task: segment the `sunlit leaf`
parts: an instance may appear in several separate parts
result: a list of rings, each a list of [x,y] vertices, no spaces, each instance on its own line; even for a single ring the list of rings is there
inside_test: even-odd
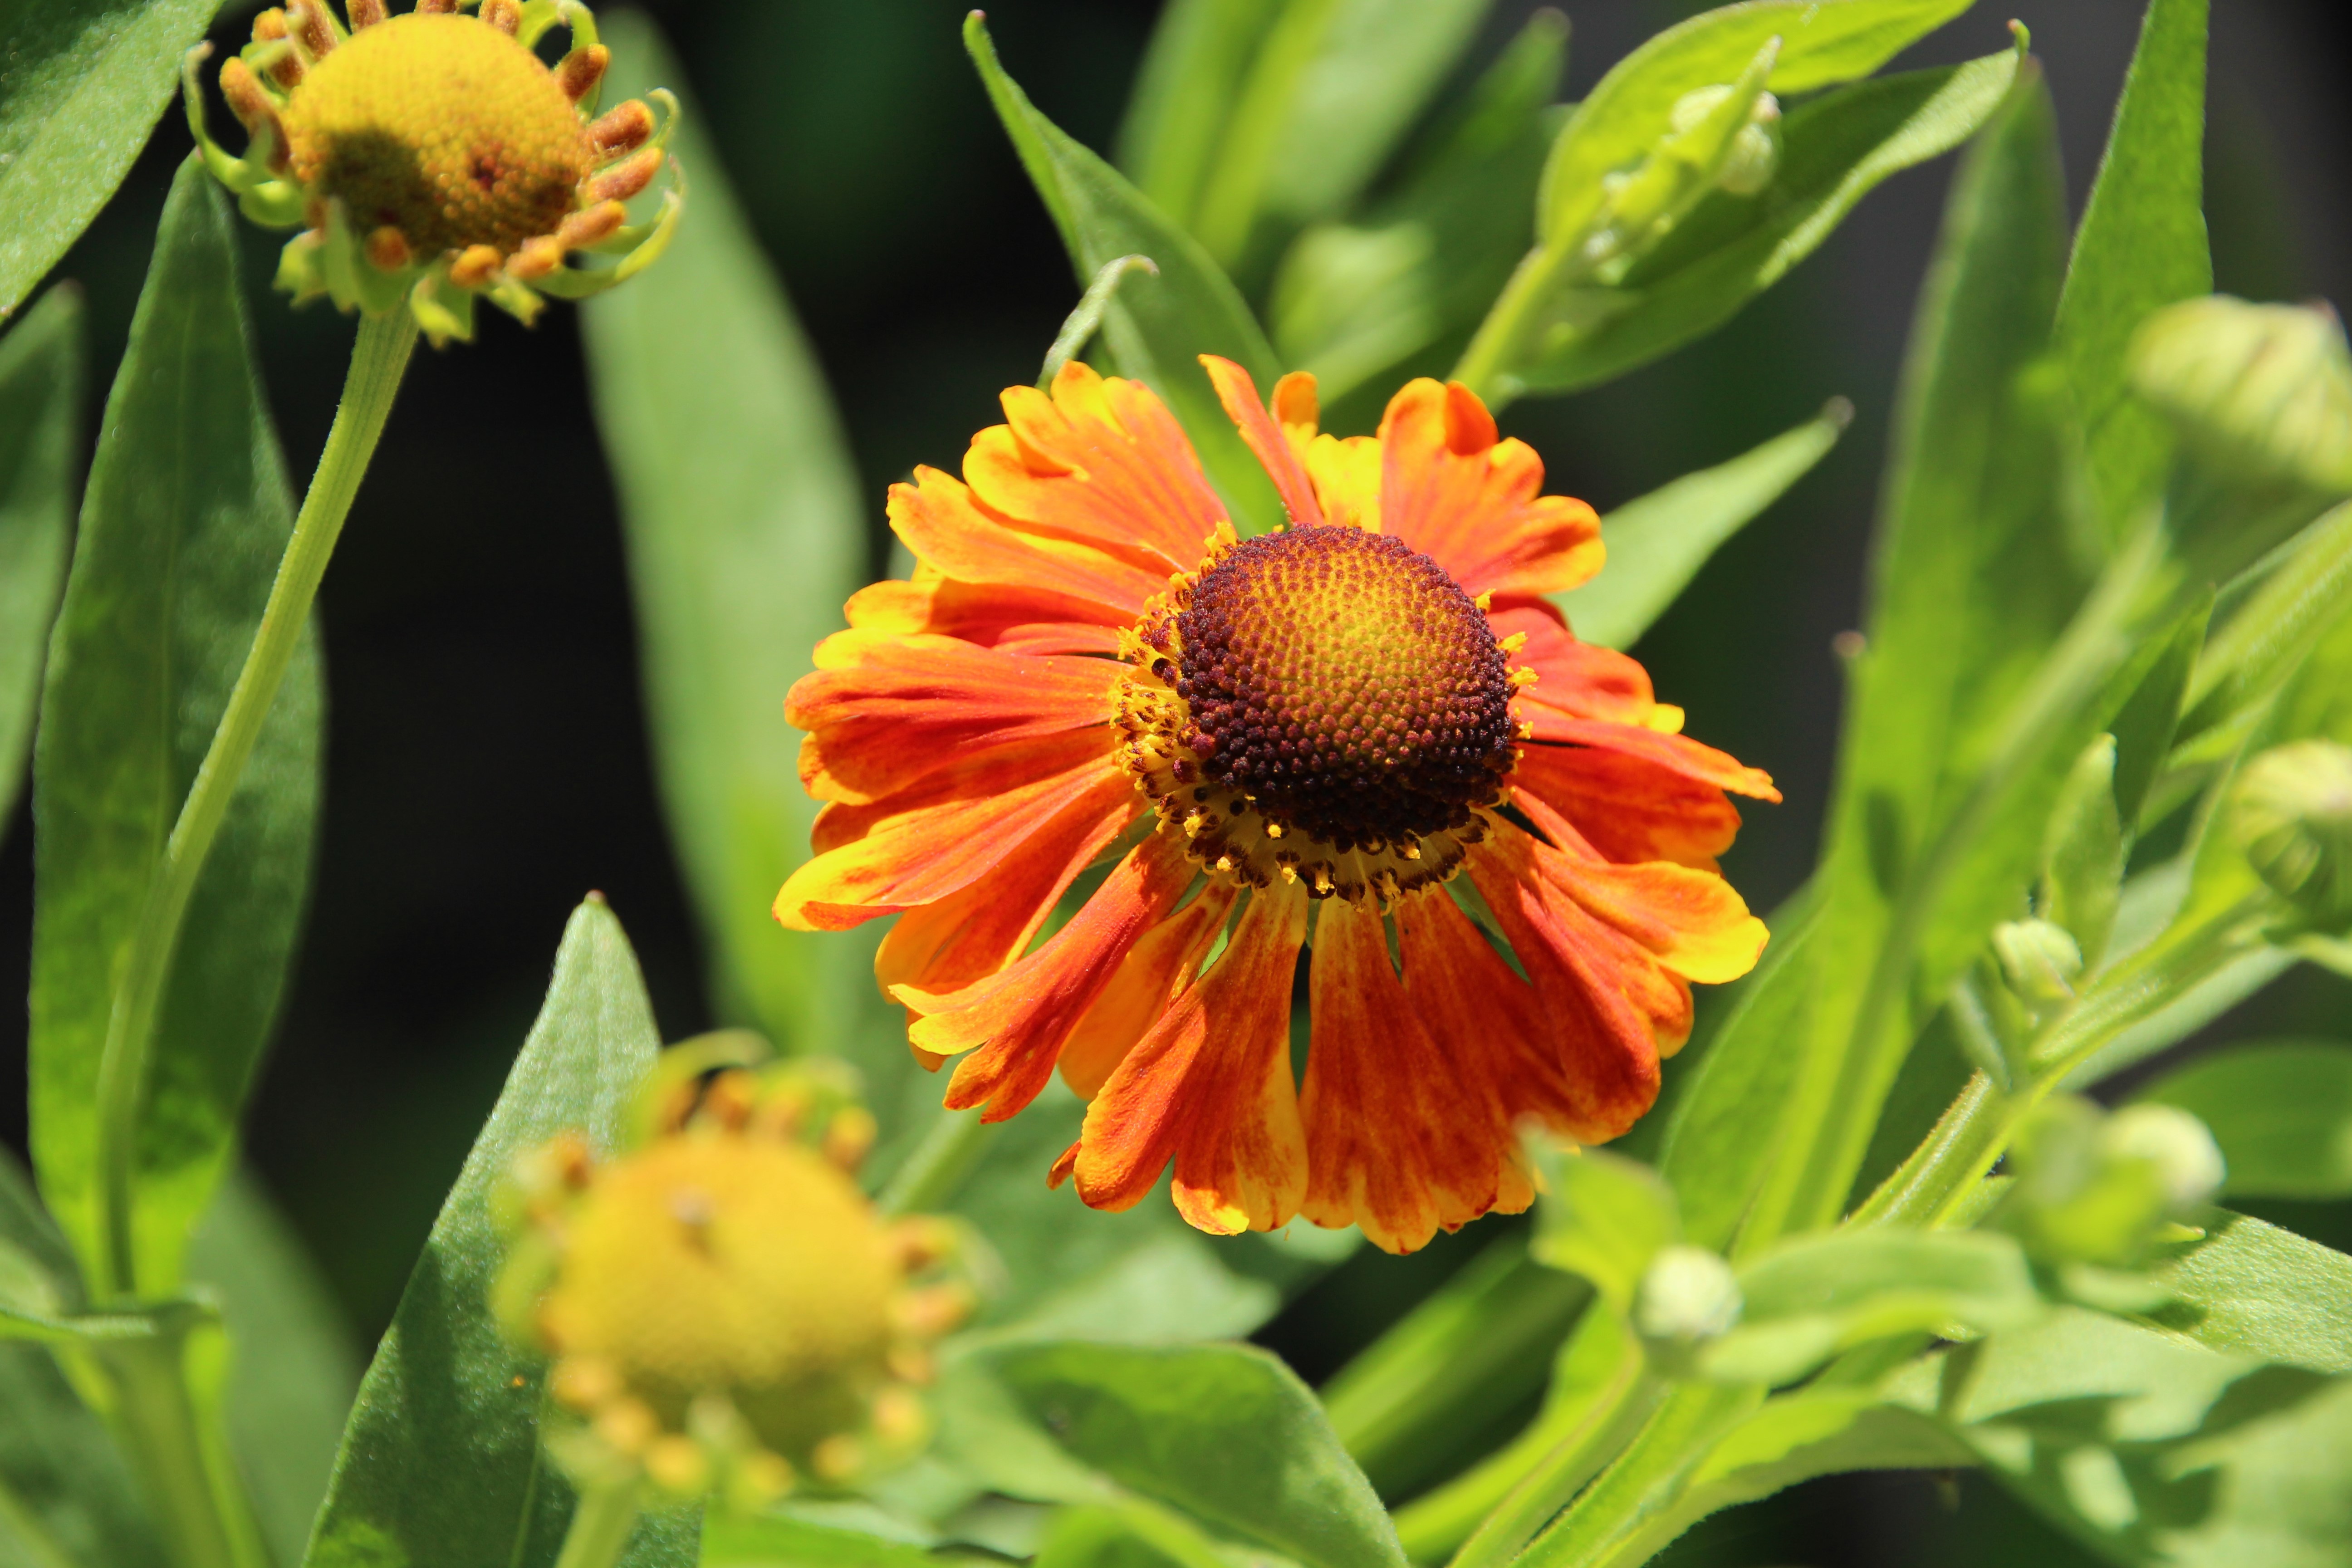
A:
[[[24,773],[48,638],[69,555],[86,354],[81,341],[82,305],[79,289],[54,289],[0,341],[0,821],[12,816]]]
[[[2256,1218],[2223,1212],[2195,1239],[2152,1267],[2152,1277],[2176,1299],[2151,1314],[2157,1323],[2217,1351],[2329,1373],[2352,1372],[2352,1258]]]
[[[11,314],[83,230],[122,180],[175,90],[180,58],[204,37],[218,0],[21,0],[0,13],[0,321]]]
[[[96,1079],[121,962],[168,836],[247,652],[292,522],[293,500],[251,353],[228,204],[193,158],[176,177],[106,414],[49,658],[34,760],[36,897],[31,1005],[32,1151],[45,1197],[86,1258],[98,1241]],[[207,1206],[224,1170],[255,1066],[269,1034],[307,895],[319,790],[321,685],[314,637],[305,634],[194,895],[157,1027],[139,1139],[134,1240],[140,1289],[165,1292],[176,1282],[188,1232]]]
[[[1561,1152],[1546,1149],[1537,1155],[1546,1188],[1530,1253],[1538,1262],[1582,1276],[1619,1312],[1627,1310],[1644,1271],[1658,1251],[1684,1238],[1674,1192],[1648,1167],[1600,1150]]]
[[[324,1511],[305,1562],[311,1568],[541,1568],[553,1563],[572,1508],[573,1491],[541,1453],[538,1425],[545,1402],[544,1359],[509,1342],[492,1314],[488,1293],[506,1250],[492,1199],[518,1155],[562,1131],[581,1132],[599,1152],[614,1149],[632,1095],[655,1059],[659,1041],[635,961],[616,918],[594,897],[571,917],[542,1009],[441,1211],[362,1384],[342,1440]],[[641,1522],[625,1562],[633,1568],[694,1563],[695,1521],[657,1515]]]

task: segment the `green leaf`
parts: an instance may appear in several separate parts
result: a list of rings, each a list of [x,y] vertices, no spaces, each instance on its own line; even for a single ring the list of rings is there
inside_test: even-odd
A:
[[[2056,338],[2084,435],[2088,479],[2110,539],[2119,539],[2136,510],[2157,489],[2170,457],[2170,440],[2158,416],[2128,396],[2126,363],[2132,335],[2144,318],[2161,305],[2210,292],[2213,279],[2201,200],[2202,187],[2207,0],[2150,0],[2101,165],[2074,241],[2057,320]]]
[[[2114,926],[2127,848],[2115,788],[2117,750],[2115,736],[2103,734],[2085,749],[2068,773],[2044,834],[2038,914],[2073,935],[2084,965],[2095,969]]]
[[[783,695],[811,668],[815,643],[843,625],[842,605],[867,574],[866,509],[831,396],[782,290],[729,190],[701,114],[690,105],[679,130],[681,161],[693,175],[692,210],[659,266],[583,306],[583,330],[601,434],[621,499],[656,756],[671,834],[698,906],[719,1011],[760,1027],[784,1050],[842,1049],[878,1009],[866,969],[872,938],[781,932],[768,910],[781,882],[806,858],[814,806],[798,779],[799,735],[782,719]],[[606,25],[615,96],[685,84],[652,23],[632,12]],[[907,1053],[897,1047],[872,1066],[900,1070]]]
[[[1798,107],[1782,121],[1780,162],[1769,184],[1757,196],[1712,192],[1613,287],[1583,290],[1572,303],[1563,343],[1515,373],[1528,389],[1563,393],[1612,379],[1716,328],[1818,248],[1864,195],[1890,175],[1948,153],[1977,132],[2002,102],[2020,68],[2016,52],[2006,51],[1962,65],[1903,74],[1844,88]]]
[[[1129,98],[1116,143],[1116,162],[1143,196],[1181,226],[1190,225],[1223,142],[1228,122],[1266,35],[1282,15],[1282,7],[1257,0],[1171,0],[1160,11]]]
[[[1551,105],[1566,59],[1567,23],[1557,12],[1538,11],[1468,93],[1458,112],[1423,140],[1391,193],[1346,221],[1312,225],[1289,247],[1276,274],[1267,308],[1270,327],[1284,361],[1317,375],[1328,429],[1370,426],[1391,386],[1409,366],[1440,367],[1456,353],[1533,240],[1531,205],[1557,111]],[[1347,405],[1351,393],[1363,406]]]
[[[2352,1046],[2337,1041],[2305,1040],[2242,1044],[2206,1055],[2156,1079],[2137,1097],[2185,1109],[2205,1123],[2223,1152],[2228,1171],[2224,1193],[2240,1197],[2336,1198],[2352,1195]]]
[[[87,1259],[98,1241],[96,1082],[118,970],[166,840],[248,650],[291,526],[293,500],[252,357],[228,204],[193,157],[175,178],[92,464],[70,574],[51,644],[34,761],[36,897],[31,1003],[31,1142],[45,1198]],[[166,1294],[177,1281],[187,1237],[223,1177],[253,1071],[270,1032],[306,900],[318,803],[322,699],[316,637],[306,631],[194,893],[159,1019],[137,1150],[135,1247],[138,1289]]]
[[[1226,1345],[1149,1348],[1084,1344],[1018,1346],[987,1354],[980,1362],[1026,1427],[1010,1426],[1011,1437],[1043,1450],[1059,1475],[1036,1468],[1043,1489],[1013,1491],[1051,1500],[1100,1500],[1113,1485],[1155,1500],[1243,1541],[1280,1552],[1307,1568],[1403,1568],[1395,1531],[1369,1483],[1346,1454],[1311,1393],[1276,1358],[1255,1349]]]
[[[1034,1558],[1036,1568],[1224,1568],[1226,1561],[1213,1544],[1173,1517],[1129,1505],[1077,1504],[1057,1510]]]
[[[2194,671],[2203,664],[2210,613],[2205,606],[2182,616],[2165,643],[2164,652],[2118,711],[2111,727],[2117,746],[2113,791],[2120,821],[2128,835],[2136,835],[2147,810],[2150,795],[2184,722],[2183,714]]]
[[[77,288],[53,289],[0,342],[0,822],[12,816],[22,782],[46,650],[69,555],[86,356],[81,339],[82,298]]]
[[[1619,1313],[1628,1312],[1643,1276],[1658,1251],[1684,1239],[1675,1191],[1647,1166],[1600,1150],[1561,1151],[1546,1145],[1534,1152],[1544,1194],[1529,1250],[1538,1262],[1580,1276]]]
[[[2006,1236],[1966,1231],[1918,1232],[1888,1226],[1846,1230],[1794,1238],[1759,1256],[1738,1270],[1744,1309],[1738,1327],[1698,1350],[1696,1362],[1703,1375],[1721,1381],[1776,1384],[1795,1381],[1840,1352],[1871,1342],[1960,1326],[1981,1332],[2014,1327],[2039,1316],[2043,1308],[2021,1248]]]
[[[229,1439],[272,1554],[279,1563],[299,1563],[330,1478],[339,1441],[361,1375],[348,1330],[311,1258],[252,1176],[234,1171],[191,1242],[189,1276],[218,1295],[233,1352],[226,1400]]]
[[[707,1568],[936,1568],[957,1560],[912,1544],[795,1519],[718,1512],[705,1524],[699,1562]]]
[[[2205,1235],[2155,1265],[2150,1273],[2177,1300],[2152,1314],[2153,1321],[2212,1350],[2329,1373],[2352,1372],[2352,1258],[2258,1219],[2221,1211],[2207,1227]]]
[[[656,1058],[659,1040],[635,957],[615,917],[593,896],[569,921],[543,1007],[433,1227],[389,1329],[365,1374],[338,1455],[327,1502],[305,1562],[312,1568],[530,1568],[552,1563],[573,1505],[573,1491],[542,1458],[537,1435],[544,1403],[544,1358],[509,1342],[490,1311],[489,1292],[507,1249],[492,1211],[493,1196],[519,1155],[561,1132],[580,1131],[600,1153],[618,1146],[630,1098]],[[693,1563],[695,1532],[688,1523],[660,1515],[643,1521],[624,1561],[635,1568]]]
[[[2248,711],[2293,676],[2352,614],[2352,503],[2336,508],[2314,524],[2235,605],[2196,658],[2179,729],[2183,743]]]
[[[1580,587],[1554,596],[1582,641],[1617,649],[1630,648],[1677,596],[1717,549],[1780,497],[1832,448],[1852,418],[1852,405],[1835,398],[1818,416],[1726,463],[1691,474],[1617,508],[1601,520],[1608,557],[1601,574]]]
[[[70,246],[124,178],[177,87],[181,57],[202,39],[218,0],[21,0],[0,16],[0,321],[7,318]]]
[[[1237,290],[1208,254],[1112,168],[1040,114],[1000,66],[982,16],[976,12],[965,20],[964,40],[1005,130],[1062,237],[1082,288],[1110,260],[1132,253],[1150,257],[1159,275],[1129,279],[1105,314],[1103,337],[1120,373],[1149,384],[1179,418],[1242,531],[1264,531],[1281,516],[1270,480],[1239,438],[1196,356],[1216,353],[1244,365],[1266,395],[1278,370],[1275,356]]]

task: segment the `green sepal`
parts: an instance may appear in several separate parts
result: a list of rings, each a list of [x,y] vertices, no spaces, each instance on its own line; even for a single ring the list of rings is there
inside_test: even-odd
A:
[[[409,297],[409,310],[436,351],[451,341],[471,342],[474,331],[474,294],[449,282],[446,267],[437,267],[418,281]]]

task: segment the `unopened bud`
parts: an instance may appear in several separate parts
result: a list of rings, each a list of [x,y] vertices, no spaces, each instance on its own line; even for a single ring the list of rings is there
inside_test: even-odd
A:
[[[1716,181],[1717,187],[1736,195],[1754,195],[1768,186],[1777,170],[1780,143],[1780,108],[1774,94],[1760,92],[1750,110],[1749,121],[1736,133]],[[1670,124],[1676,134],[1690,130],[1727,99],[1734,89],[1726,83],[1692,90],[1677,100],[1670,114]]]
[[[2247,766],[2233,793],[2230,830],[2259,877],[2273,890],[2330,931],[2352,922],[2352,749],[2328,740],[2306,740],[2277,747],[2258,756]]]
[[[2043,920],[2005,922],[1995,928],[1991,941],[2008,984],[2021,999],[2038,1007],[2059,1006],[2072,1000],[2074,994],[2074,983],[2084,968],[2082,953],[2073,936],[2062,928]]]
[[[1644,1340],[1662,1345],[1688,1347],[1722,1335],[1738,1322],[1744,1302],[1729,1263],[1712,1251],[1685,1244],[1664,1247],[1653,1258],[1637,1289],[1633,1313],[1635,1329]]]
[[[2125,1108],[2110,1117],[2103,1131],[2102,1146],[2111,1157],[2141,1161],[2153,1167],[2168,1205],[2176,1212],[2189,1209],[2210,1199],[2221,1188],[2226,1171],[2223,1156],[2204,1122],[2183,1109],[2158,1103],[2140,1103]]]
[[[2218,295],[2184,301],[2156,312],[2140,327],[2132,342],[2129,363],[2134,389],[2179,427],[2185,438],[2211,463],[2258,480],[2294,482],[2326,492],[2352,491],[2352,363],[2340,321],[2327,308],[2255,304]]]

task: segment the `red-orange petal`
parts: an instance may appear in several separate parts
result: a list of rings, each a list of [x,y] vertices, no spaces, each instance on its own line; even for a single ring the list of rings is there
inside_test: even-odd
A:
[[[1191,903],[1145,934],[1125,956],[1105,988],[1073,1029],[1060,1054],[1060,1070],[1067,1085],[1083,1099],[1092,1099],[1123,1058],[1197,978],[1201,963],[1226,922],[1238,890],[1233,883],[1220,879],[1205,883]]]
[[[1066,595],[1002,584],[982,585],[932,575],[913,581],[888,580],[868,585],[851,597],[845,609],[849,626],[856,630],[946,635],[1010,653],[1114,656],[1119,651],[1118,629],[1130,623],[1118,613]]]
[[[1417,1250],[1442,1226],[1451,1230],[1487,1211],[1499,1193],[1499,1136],[1481,1074],[1448,1056],[1424,1026],[1391,963],[1381,916],[1370,906],[1331,898],[1320,904],[1311,965],[1312,1039],[1301,1101],[1310,1176],[1300,1213],[1318,1225],[1336,1228],[1355,1222],[1374,1244],[1394,1254]]]
[[[1622,862],[1666,860],[1707,870],[1715,870],[1715,858],[1733,843],[1741,817],[1719,787],[1668,769],[1649,759],[1599,748],[1536,743],[1522,746],[1509,784],[1520,795],[1532,795],[1570,822],[1607,859]]]
[[[1005,970],[950,993],[939,994],[902,985],[893,990],[893,996],[922,1015],[908,1029],[911,1044],[938,1054],[972,1053],[957,1069],[945,1098],[952,1108],[983,1105],[983,1121],[999,1121],[1016,1113],[1047,1083],[1064,1043],[1132,946],[1173,908],[1197,873],[1177,839],[1155,832],[1127,856],[1071,921],[1043,945]]]
[[[1187,1222],[1213,1235],[1279,1227],[1297,1213],[1307,1185],[1307,1155],[1289,1058],[1290,994],[1297,955],[1304,941],[1307,901],[1301,889],[1279,886],[1253,893],[1223,955],[1120,1062],[1088,1108],[1075,1171],[1079,1194],[1090,1206],[1118,1211],[1140,1202],[1172,1160],[1174,1202]]]
[[[1420,378],[1409,383],[1391,399],[1381,423],[1381,527],[1440,563],[1468,593],[1543,595],[1576,586],[1599,570],[1604,554],[1596,515],[1588,504],[1571,498],[1542,495],[1542,459],[1522,441],[1499,439],[1490,413],[1467,387]]]
[[[1265,405],[1260,403],[1254,381],[1243,366],[1213,354],[1199,355],[1228,416],[1272,479],[1293,525],[1318,525],[1326,521],[1314,488],[1284,429]],[[1290,394],[1296,407],[1297,392]]]
[[[1023,658],[936,634],[908,635],[853,629],[828,637],[817,650],[817,669],[797,681],[785,700],[787,721],[807,731],[799,758],[802,782],[814,799],[866,804],[897,793],[962,755],[1066,731],[1108,724],[1116,714],[1120,665],[1097,658]]]
[[[1550,708],[1566,716],[1646,726],[1659,710],[1647,671],[1630,656],[1574,639],[1558,609],[1547,602],[1499,602],[1487,616],[1497,639],[1519,635],[1526,639],[1512,661],[1537,673],[1537,683],[1519,693],[1520,708]]]
[[[775,918],[793,930],[844,930],[882,914],[935,901],[968,886],[1075,802],[1091,795],[1108,807],[1131,783],[1113,760],[1114,730],[1076,731],[992,750],[932,773],[909,789],[869,805],[830,805],[820,814],[811,836],[816,855],[793,873],[774,901]]]
[[[1549,882],[1640,948],[1655,964],[1685,981],[1721,984],[1748,973],[1769,938],[1763,922],[1749,913],[1742,899],[1718,873],[1660,861],[1621,865],[1602,858],[1568,823],[1542,803],[1521,796],[1519,804],[1534,823],[1556,841],[1558,849],[1538,843],[1536,863]],[[1687,1024],[1673,1041],[1678,1045]]]
[[[999,584],[1065,595],[1094,607],[1094,617],[1110,624],[1130,624],[1139,616],[1144,600],[1165,587],[1166,573],[1155,573],[1091,545],[1024,532],[986,514],[964,483],[935,468],[917,468],[914,483],[891,487],[887,514],[893,530],[919,559],[948,577],[976,584]]]
[[[1523,705],[1521,710],[1536,742],[1599,748],[1642,760],[1683,777],[1732,792],[1776,803],[1782,798],[1768,773],[1745,765],[1725,752],[1678,734],[1667,733],[1638,725],[1568,718],[1554,711]]]

